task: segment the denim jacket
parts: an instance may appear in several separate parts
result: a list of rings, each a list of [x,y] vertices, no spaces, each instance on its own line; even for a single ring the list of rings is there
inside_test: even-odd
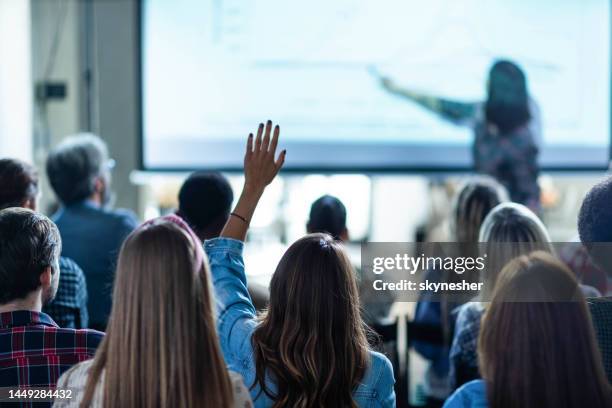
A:
[[[218,238],[207,241],[204,245],[211,268],[217,305],[217,327],[223,354],[230,369],[241,374],[247,387],[251,387],[255,381],[255,363],[251,337],[258,324],[255,310],[248,292],[243,259],[243,242],[225,238]],[[382,354],[370,351],[370,366],[360,384],[353,394],[358,407],[395,407],[395,399],[393,369],[389,360]],[[270,407],[273,402],[257,385],[250,390],[255,407]],[[271,379],[267,384],[270,391],[275,392],[276,388]]]

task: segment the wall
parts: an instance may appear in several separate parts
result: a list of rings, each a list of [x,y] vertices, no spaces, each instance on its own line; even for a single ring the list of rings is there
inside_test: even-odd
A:
[[[138,112],[137,108],[138,92],[138,45],[137,26],[136,22],[138,1],[98,1],[93,3],[93,18],[94,76],[97,126],[96,131],[104,137],[117,164],[114,174],[114,189],[117,194],[117,205],[138,210],[138,189],[130,183],[130,172],[138,167]]]
[[[108,143],[110,154],[118,162],[113,177],[113,189],[117,194],[117,206],[139,210],[139,190],[129,182],[130,172],[137,167],[138,148],[137,143],[137,37],[136,24],[137,2],[126,0],[98,1],[86,0],[47,0],[32,2],[31,9],[32,33],[32,66],[34,82],[43,79],[66,82],[68,89],[67,97],[62,100],[51,100],[44,104],[36,104],[35,120],[37,124],[34,141],[35,161],[39,168],[44,168],[44,160],[49,148],[68,135],[82,131],[90,131],[100,135]],[[54,200],[45,181],[43,185],[43,202],[41,208],[45,208]]]

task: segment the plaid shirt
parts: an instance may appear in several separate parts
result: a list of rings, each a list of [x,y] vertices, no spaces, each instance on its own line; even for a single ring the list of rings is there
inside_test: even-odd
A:
[[[597,298],[587,299],[588,304],[593,322],[594,327],[600,350],[602,355],[604,368],[610,382],[612,382],[612,297],[606,298]]]
[[[61,374],[79,362],[92,358],[103,337],[103,333],[91,330],[79,330],[59,328],[47,314],[31,311],[16,311],[12,312],[0,313],[0,387],[25,387],[29,386],[46,387],[54,387]],[[21,406],[32,406],[25,401]],[[46,405],[37,403],[36,407]]]
[[[80,267],[72,260],[61,256],[59,265],[60,267],[60,279],[57,293],[53,301],[46,305],[43,309],[60,327],[80,329],[88,327],[87,294],[87,288],[84,274]]]
[[[456,321],[455,330],[450,352],[450,370],[449,377],[451,384],[451,388],[454,389],[469,381],[479,378],[477,346],[481,323],[481,319],[484,313],[484,308],[480,302],[469,302],[456,309],[458,313]]]

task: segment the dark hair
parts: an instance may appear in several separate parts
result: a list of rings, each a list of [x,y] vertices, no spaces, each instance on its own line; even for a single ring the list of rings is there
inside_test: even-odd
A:
[[[485,114],[487,122],[496,126],[502,134],[511,132],[528,123],[531,118],[526,78],[524,73],[519,66],[512,62],[507,60],[499,60],[494,63],[489,72],[488,95],[485,107]]]
[[[6,158],[0,160],[0,209],[11,207],[20,207],[28,200],[35,200],[38,193],[38,173],[34,167],[22,161],[15,159]]]
[[[608,177],[591,188],[583,200],[578,217],[578,230],[581,241],[588,251],[591,257],[596,264],[612,275],[612,256],[606,249],[612,247],[612,177]]]
[[[270,285],[270,304],[252,336],[255,359],[256,377],[253,386],[259,384],[263,392],[275,401],[272,407],[356,407],[352,394],[364,376],[369,362],[368,345],[364,327],[360,314],[358,292],[354,272],[343,245],[326,234],[311,234],[295,242],[285,253],[274,272]],[[275,380],[276,390],[270,390],[267,385],[266,378]]]
[[[51,266],[54,274],[61,249],[61,241],[58,229],[52,221],[43,215],[24,208],[8,208],[0,211],[0,304],[5,304],[11,301],[24,298],[40,286],[40,276],[44,269]]]
[[[612,406],[612,389],[606,379],[589,312],[575,276],[566,266],[551,255],[543,252],[536,252],[528,256],[524,255],[510,262],[501,273],[490,305],[485,313],[479,338],[479,350],[480,368],[487,385],[487,397],[490,408],[579,408],[583,407],[600,408]]]
[[[308,233],[314,233],[318,232],[331,234],[335,239],[339,239],[342,234],[346,231],[346,220],[347,214],[346,209],[342,202],[336,197],[329,195],[324,195],[313,202],[310,211],[309,220],[307,224],[307,229]]]
[[[479,232],[481,225],[485,218],[492,209],[499,204],[508,200],[508,194],[505,188],[493,178],[488,176],[481,175],[469,178],[460,189],[455,202],[453,213],[454,238],[457,242],[471,244],[475,254],[478,250]]]
[[[108,154],[106,145],[99,137],[89,134],[68,137],[49,153],[46,164],[46,168],[50,183],[59,200],[64,204],[75,203],[89,198],[95,191],[95,182],[98,177],[104,174],[106,164],[108,160]]]
[[[181,187],[178,195],[179,205],[178,213],[202,239],[207,239],[217,237],[220,233],[228,218],[233,200],[233,192],[231,186],[226,178],[221,173],[212,173],[199,171],[191,174],[185,181]]]

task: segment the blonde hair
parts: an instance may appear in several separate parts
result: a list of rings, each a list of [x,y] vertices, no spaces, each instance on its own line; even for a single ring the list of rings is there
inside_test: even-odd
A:
[[[554,254],[554,249],[545,226],[535,214],[525,206],[520,204],[507,202],[497,205],[487,216],[483,222],[480,230],[479,241],[485,243],[481,249],[487,256],[487,263],[481,274],[483,286],[480,296],[482,300],[490,300],[499,274],[504,266],[511,260],[521,255],[525,255],[538,250]]]
[[[90,406],[100,379],[103,375],[103,407],[229,407],[233,403],[231,382],[222,356],[215,327],[209,269],[199,241],[178,217],[164,217],[145,224],[129,236],[123,245],[119,257],[113,296],[113,304],[106,335],[94,359],[87,383],[82,406]]]

